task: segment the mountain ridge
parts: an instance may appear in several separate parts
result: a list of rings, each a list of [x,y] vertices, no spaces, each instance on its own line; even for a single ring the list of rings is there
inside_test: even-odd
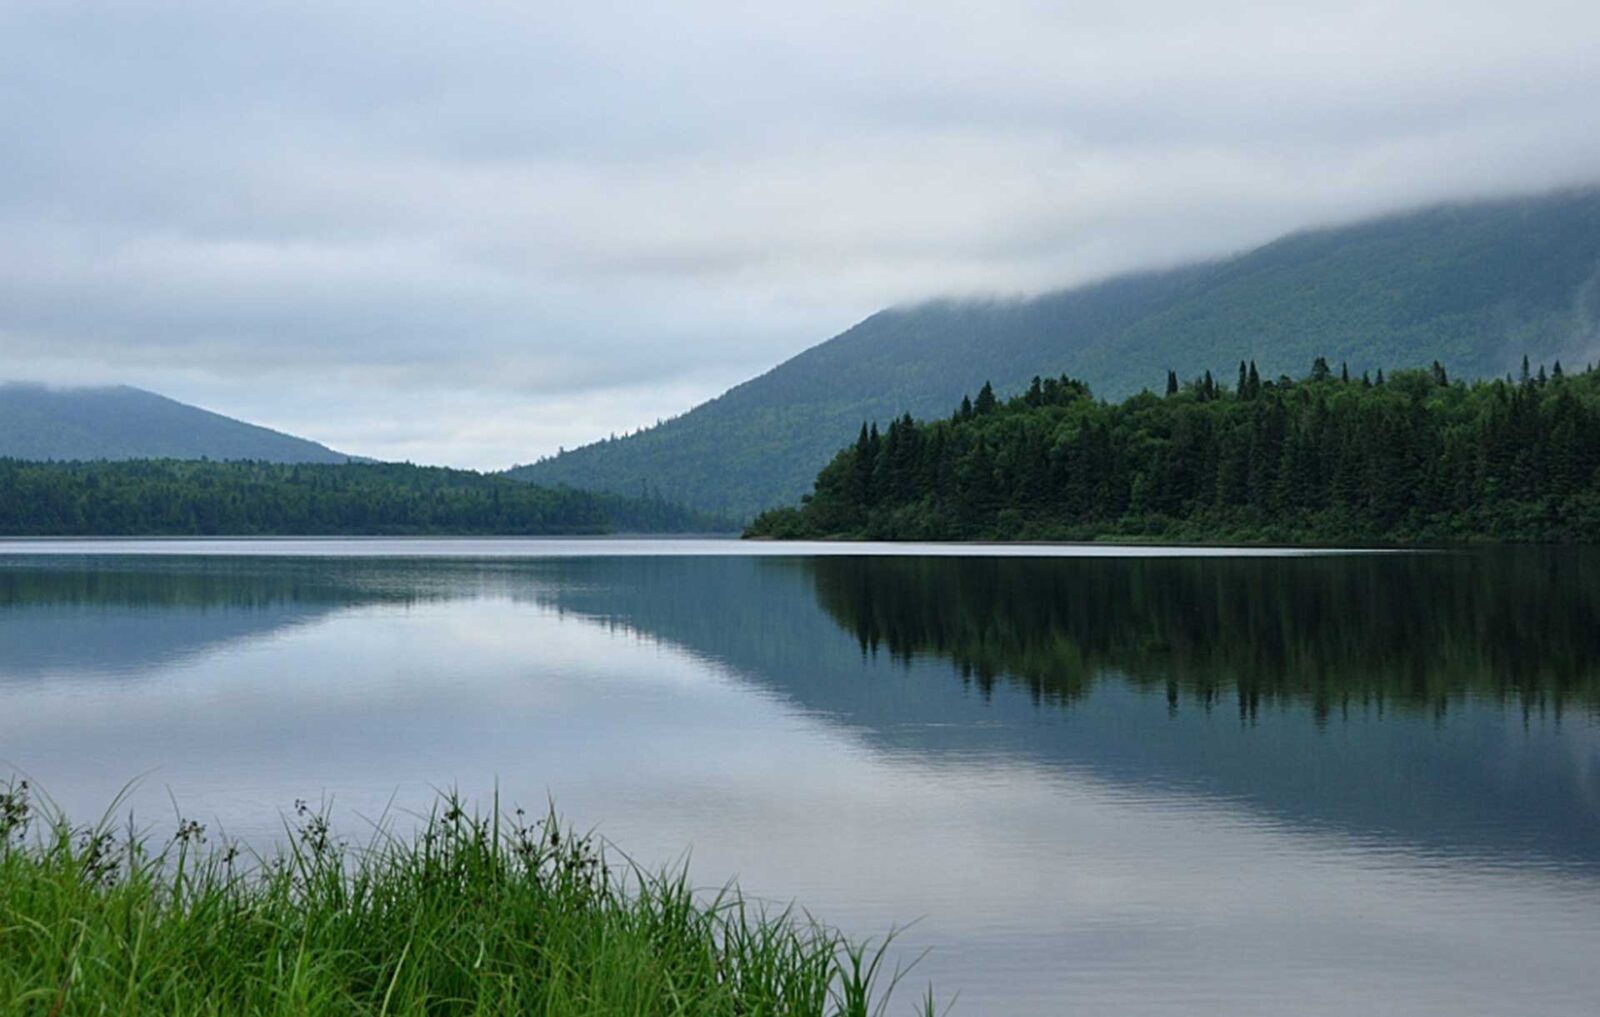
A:
[[[507,472],[521,479],[621,492],[651,489],[698,508],[746,516],[805,494],[817,470],[868,421],[941,415],[989,379],[1003,396],[1020,390],[1035,375],[1067,374],[1087,380],[1099,396],[1117,398],[1159,383],[1168,368],[1190,378],[1208,370],[1228,378],[1240,359],[1255,359],[1268,374],[1302,372],[1316,355],[1349,362],[1353,370],[1446,362],[1465,377],[1483,377],[1514,369],[1522,356],[1583,362],[1600,349],[1600,185],[1522,197],[1452,202],[1346,224],[1301,229],[1231,257],[1123,275],[1026,298],[940,299],[886,309],[683,414],[625,438],[602,440]]]
[[[310,440],[246,422],[129,385],[58,387],[32,382],[0,382],[0,457],[37,461],[160,459],[248,460],[281,463],[340,463],[366,461]]]

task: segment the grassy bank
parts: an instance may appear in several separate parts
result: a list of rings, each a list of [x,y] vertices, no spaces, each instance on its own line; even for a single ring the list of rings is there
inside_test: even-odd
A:
[[[470,813],[457,798],[447,795],[409,837],[381,830],[354,848],[335,835],[324,814],[300,805],[286,823],[286,847],[265,858],[209,837],[203,826],[183,820],[165,840],[111,826],[76,827],[17,783],[0,786],[0,1012],[8,1014],[230,1015],[469,1014],[614,1015],[866,1015],[884,1012],[895,977],[884,969],[885,946],[855,943],[793,910],[774,913],[743,900],[733,888],[709,899],[692,891],[681,868],[658,873],[611,865],[596,842],[563,829],[552,815],[529,821],[521,811]]]

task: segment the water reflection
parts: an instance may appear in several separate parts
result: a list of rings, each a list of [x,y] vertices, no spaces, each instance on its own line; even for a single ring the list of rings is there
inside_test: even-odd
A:
[[[1474,697],[1559,713],[1569,703],[1594,712],[1600,705],[1600,557],[1593,549],[1491,551],[1374,557],[1081,560],[821,558],[812,561],[820,604],[868,650],[906,659],[925,652],[950,658],[986,692],[998,680],[1016,682],[1041,701],[1072,702],[1108,674],[1141,688],[1161,688],[1175,708],[1181,694],[1207,707],[1233,700],[1242,717],[1254,717],[1264,702],[1303,701],[1320,720],[1354,705],[1444,712],[1451,703]]]
[[[1504,863],[1600,865],[1600,733],[1594,715],[1600,684],[1600,605],[1582,554],[1526,551],[1505,554],[1283,559],[1122,560],[854,559],[601,561],[543,566],[536,597],[689,648],[892,751],[1018,760],[1132,784],[1190,791],[1247,805],[1283,821]]]
[[[404,561],[355,558],[0,558],[0,763],[26,768],[78,811],[100,805],[129,775],[153,769],[157,809],[169,784],[187,810],[232,827],[321,790],[366,816],[451,781],[533,803],[552,791],[567,811],[648,859],[667,861],[688,846],[706,879],[738,874],[755,892],[803,902],[862,933],[921,916],[913,945],[937,948],[925,974],[963,991],[964,1013],[1251,1013],[1296,1012],[1585,1013],[1600,988],[1589,954],[1600,932],[1600,725],[1596,720],[1596,592],[1584,585],[1587,557],[1533,552],[1374,558],[999,560],[726,555]]]
[[[1546,858],[1600,867],[1600,584],[1586,582],[1598,563],[1585,551],[1295,558],[1033,559],[890,557],[608,557],[507,560],[28,558],[0,568],[0,681],[154,675],[345,612],[417,619],[425,605],[498,600],[536,605],[672,645],[893,752],[1016,759],[1129,783],[1179,788],[1246,804],[1283,820],[1506,861]],[[425,632],[416,652],[447,674],[464,664],[462,635]],[[360,685],[385,659],[354,656],[361,641],[351,634],[340,686]]]

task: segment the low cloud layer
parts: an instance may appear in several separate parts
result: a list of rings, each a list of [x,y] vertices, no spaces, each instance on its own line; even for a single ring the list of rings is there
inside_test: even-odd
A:
[[[504,467],[677,412],[890,304],[943,294],[1039,291],[1130,268],[1226,253],[1294,228],[1438,200],[1544,188],[1600,178],[1599,6],[1573,2],[979,4],[820,2],[790,8],[728,3],[84,3],[0,1],[0,376],[133,383],[371,456]]]

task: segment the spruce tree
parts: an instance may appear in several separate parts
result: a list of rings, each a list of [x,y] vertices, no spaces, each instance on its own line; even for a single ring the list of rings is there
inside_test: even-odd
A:
[[[986,381],[980,391],[974,406],[975,413],[980,415],[989,413],[995,409],[997,402],[991,383]]]
[[[870,500],[871,479],[875,462],[875,451],[873,447],[874,433],[869,432],[867,423],[863,421],[856,445],[856,454],[852,476],[852,488],[848,491],[846,499],[853,508],[859,509],[867,504]]]

